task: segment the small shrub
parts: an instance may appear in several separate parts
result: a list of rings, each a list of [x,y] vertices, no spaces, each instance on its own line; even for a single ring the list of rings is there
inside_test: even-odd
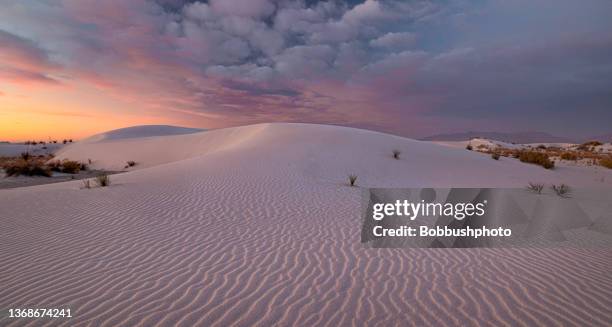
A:
[[[540,194],[541,194],[542,191],[544,187],[544,184],[534,183],[532,183],[530,182],[527,187],[527,189],[535,193]]]
[[[394,150],[392,151],[393,157],[394,158],[396,159],[399,160],[401,152],[398,150]]]
[[[557,195],[561,197],[565,197],[569,196],[570,190],[569,186],[568,186],[564,184],[559,184],[561,185],[552,185],[551,188]]]
[[[467,150],[472,151],[473,150],[473,146],[470,144],[469,143],[466,147]]]
[[[537,149],[545,150],[548,148],[544,145],[539,145],[538,144]]]
[[[572,152],[563,152],[560,156],[561,159],[565,160],[574,161],[578,160],[578,155]]]
[[[609,169],[612,169],[612,156],[608,156],[608,157],[600,159],[599,161],[599,165]]]
[[[79,173],[83,165],[80,162],[68,160],[66,160],[61,163],[61,172],[66,173],[72,174],[76,174]]]
[[[132,167],[136,165],[136,162],[134,161],[127,161],[127,165],[128,167]]]
[[[30,153],[28,152],[22,152],[20,155],[20,156],[22,159],[27,161],[28,160],[32,157]]]
[[[97,176],[95,180],[98,186],[101,187],[105,187],[110,185],[110,176],[106,174],[102,174],[102,175]]]
[[[48,166],[51,171],[60,172],[61,172],[62,168],[61,162],[56,160],[57,161],[52,161],[48,163]]]
[[[28,176],[40,176],[49,177],[52,175],[51,171],[48,166],[44,165],[44,162],[40,160],[30,160],[18,159],[9,162],[5,162],[2,167],[4,169],[6,176],[17,176],[21,175]]]
[[[604,145],[601,142],[597,141],[590,141],[582,144],[577,147],[578,150],[586,151],[590,151],[593,147]]]
[[[546,169],[550,169],[554,168],[554,162],[549,159],[548,154],[535,151],[524,151],[519,154],[519,161],[529,163],[540,165]]]
[[[356,181],[357,179],[357,175],[352,174],[348,176],[349,180],[349,185],[351,186],[355,186]]]
[[[500,154],[496,152],[495,152],[491,154],[492,159],[497,160],[501,159],[500,158]]]

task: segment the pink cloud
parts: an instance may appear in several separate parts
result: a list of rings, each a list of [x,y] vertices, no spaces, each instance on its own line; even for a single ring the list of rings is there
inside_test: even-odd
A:
[[[47,53],[32,41],[4,31],[0,30],[0,77],[5,80],[14,83],[22,84],[31,83],[43,83],[56,84],[60,83],[55,79],[48,74],[58,69],[58,66],[50,60]]]

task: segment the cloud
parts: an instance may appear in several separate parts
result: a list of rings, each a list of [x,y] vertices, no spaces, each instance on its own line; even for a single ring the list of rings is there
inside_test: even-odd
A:
[[[260,18],[269,16],[275,11],[275,6],[271,1],[265,0],[252,0],[248,1],[236,0],[210,0],[210,8],[217,14],[220,15],[236,16]]]
[[[417,40],[416,34],[408,32],[391,32],[382,36],[370,41],[370,45],[377,48],[402,49],[410,48],[414,46]]]
[[[606,14],[612,6],[597,0],[587,7],[568,0],[544,1],[547,5],[523,1],[518,5],[499,0],[482,3],[455,0],[442,3],[429,1],[369,0],[355,2],[337,1],[259,0],[248,1],[228,0],[195,1],[181,0],[147,0],[121,1],[65,0],[58,4],[50,2],[24,3],[12,0],[5,4],[0,15],[0,77],[12,81],[54,83],[59,79],[93,85],[112,97],[163,115],[202,119],[205,124],[223,125],[271,120],[327,122],[365,126],[416,136],[451,128],[479,128],[473,124],[507,126],[508,119],[516,119],[516,126],[547,124],[551,129],[566,130],[567,117],[580,111],[588,113],[573,121],[584,130],[595,113],[609,119],[612,101],[605,91],[611,87],[612,43],[606,33],[611,26]],[[577,21],[570,22],[565,30],[557,23],[574,14]],[[517,118],[519,113],[529,113],[533,120]],[[592,124],[603,130],[603,118]]]
[[[50,72],[57,69],[57,65],[50,60],[47,52],[41,48],[31,40],[0,30],[0,77],[4,80],[14,83],[48,83],[55,84],[59,82],[48,75]]]

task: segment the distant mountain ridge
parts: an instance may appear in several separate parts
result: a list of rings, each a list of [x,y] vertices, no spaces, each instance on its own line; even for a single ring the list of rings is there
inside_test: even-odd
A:
[[[472,131],[457,133],[439,134],[423,138],[420,140],[429,141],[464,141],[479,137],[480,138],[484,138],[511,143],[519,143],[523,144],[530,143],[579,143],[578,140],[556,136],[542,132],[522,132],[512,133],[494,132]]]

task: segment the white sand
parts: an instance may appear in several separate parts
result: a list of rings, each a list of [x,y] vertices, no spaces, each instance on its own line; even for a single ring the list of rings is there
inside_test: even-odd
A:
[[[94,138],[65,147],[57,157],[81,160],[92,159],[94,168],[121,169],[129,159],[139,163],[127,173],[112,176],[110,188],[81,189],[78,181],[0,191],[0,308],[25,307],[70,307],[76,317],[70,320],[45,321],[50,325],[81,326],[139,326],[406,325],[545,325],[608,326],[612,318],[612,257],[609,249],[517,250],[458,249],[448,250],[365,249],[359,242],[361,223],[361,189],[346,186],[348,173],[358,174],[358,186],[394,187],[525,186],[528,181],[565,182],[573,186],[611,187],[611,171],[600,171],[605,181],[585,178],[586,171],[561,169],[550,171],[503,157],[499,162],[478,153],[358,129],[304,124],[264,124],[181,135],[136,137]],[[26,325],[26,321],[0,319],[0,325]],[[401,150],[401,160],[391,158],[393,149]],[[28,321],[37,327],[43,321]]]
[[[22,153],[27,152],[33,155],[45,155],[53,153],[61,149],[64,145],[60,143],[58,144],[46,144],[28,145],[21,143],[0,143],[0,157],[9,157],[18,156]]]

